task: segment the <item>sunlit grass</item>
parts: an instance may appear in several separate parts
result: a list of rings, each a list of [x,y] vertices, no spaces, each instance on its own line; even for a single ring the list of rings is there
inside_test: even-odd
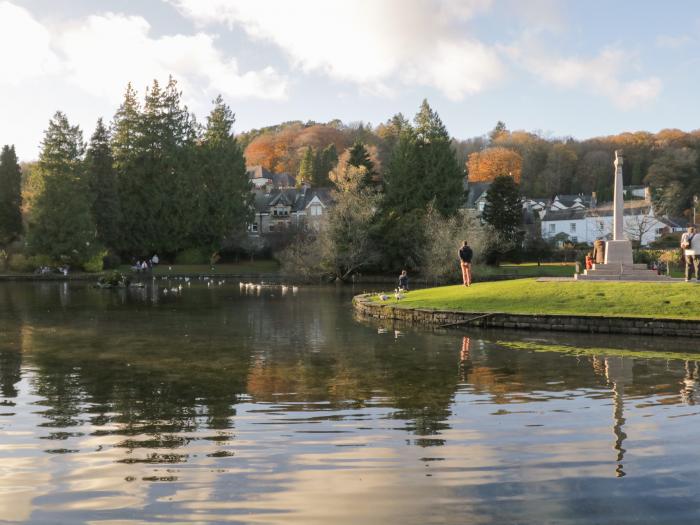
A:
[[[477,283],[468,288],[462,285],[449,286],[411,291],[397,303],[392,294],[387,302],[406,308],[423,308],[484,313],[495,312],[531,314],[563,314],[700,319],[700,286],[693,283],[595,282],[538,282],[533,278],[504,281]]]

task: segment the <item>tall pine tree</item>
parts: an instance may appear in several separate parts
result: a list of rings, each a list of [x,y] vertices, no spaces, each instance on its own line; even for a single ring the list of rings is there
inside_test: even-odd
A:
[[[15,150],[14,146],[4,145],[0,154],[0,245],[6,245],[19,237],[22,233],[21,196],[21,172]]]
[[[71,126],[65,115],[59,110],[50,121],[43,140],[39,163],[44,182],[43,190],[37,198],[29,231],[29,244],[31,252],[49,256],[55,261],[81,266],[97,253],[96,232],[91,212],[92,204],[84,171],[83,157],[85,150],[82,132],[78,126]]]
[[[322,150],[317,152],[316,159],[314,166],[314,174],[312,184],[315,187],[320,188],[330,186],[330,182],[329,173],[335,168],[338,163],[338,154],[335,145],[331,143]]]
[[[112,249],[119,248],[121,214],[116,176],[110,143],[109,132],[100,117],[97,122],[96,128],[92,136],[87,150],[85,166],[88,183],[93,199],[92,211],[97,231],[98,239],[106,246]]]
[[[362,167],[366,168],[365,174],[361,183],[366,187],[371,187],[373,184],[373,179],[375,175],[375,167],[363,142],[356,141],[350,149],[350,156],[348,162],[349,165],[357,167]]]
[[[194,157],[198,126],[186,106],[182,106],[181,95],[172,77],[164,90],[156,80],[147,91],[142,110],[140,110],[132,88],[128,87],[124,102],[115,116],[113,146],[115,164],[117,171],[121,209],[121,229],[124,234],[121,251],[127,255],[173,254],[189,246],[192,231],[197,220],[197,167]]]
[[[444,215],[448,216],[456,211],[462,203],[464,198],[464,174],[453,149],[450,137],[438,114],[431,109],[428,103],[425,99],[414,120],[417,152],[420,163],[420,177],[418,181],[417,193],[422,202],[427,203],[434,200],[436,209]]]
[[[226,238],[239,237],[245,233],[245,228],[251,218],[252,193],[246,170],[245,161],[241,147],[233,136],[232,129],[235,119],[233,112],[223,101],[219,95],[214,102],[214,107],[207,119],[207,124],[198,150],[199,180],[197,220],[197,227],[193,232],[192,245],[208,249],[212,253],[218,251]]]
[[[297,185],[300,186],[303,184],[311,184],[314,178],[315,164],[315,156],[312,147],[308,146],[305,150],[300,163],[297,181]]]

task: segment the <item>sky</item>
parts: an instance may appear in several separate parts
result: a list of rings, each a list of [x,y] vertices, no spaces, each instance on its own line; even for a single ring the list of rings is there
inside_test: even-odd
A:
[[[652,0],[473,0],[0,0],[0,144],[14,144],[21,160],[37,159],[47,122],[58,109],[66,113],[71,123],[79,124],[88,140],[99,116],[110,122],[130,81],[141,95],[154,78],[164,83],[170,74],[179,82],[186,104],[204,122],[212,101],[220,93],[236,114],[236,133],[291,120],[326,122],[337,118],[347,123],[362,121],[377,125],[399,112],[412,118],[424,97],[437,110],[452,136],[463,139],[485,134],[501,119],[511,129],[533,130],[547,137],[572,136],[581,139],[626,131],[700,128],[700,2],[689,0],[658,1]]]

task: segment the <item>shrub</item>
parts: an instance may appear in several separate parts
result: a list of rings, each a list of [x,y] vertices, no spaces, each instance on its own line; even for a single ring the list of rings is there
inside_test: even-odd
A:
[[[14,254],[9,257],[8,264],[10,270],[17,272],[30,272],[34,270],[33,264],[28,257],[22,254]]]
[[[175,263],[181,265],[189,265],[206,264],[210,262],[210,258],[202,249],[198,248],[190,248],[181,252],[177,255],[175,259]]]
[[[102,272],[104,265],[103,260],[107,253],[106,251],[100,251],[83,263],[83,268],[86,272],[93,273]]]

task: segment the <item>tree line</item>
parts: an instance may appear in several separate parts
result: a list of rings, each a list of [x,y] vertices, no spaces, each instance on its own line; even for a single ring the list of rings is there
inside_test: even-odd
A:
[[[233,237],[244,235],[250,216],[251,193],[242,149],[233,135],[234,113],[218,96],[204,124],[199,124],[183,102],[175,81],[171,78],[164,88],[155,80],[146,91],[142,103],[131,85],[127,87],[123,101],[108,126],[100,118],[89,141],[85,143],[82,130],[59,111],[52,117],[44,134],[38,162],[27,167],[24,177],[24,203],[18,191],[19,168],[13,147],[4,147],[0,164],[0,213],[13,219],[2,221],[0,242],[6,245],[25,235],[21,248],[27,255],[87,269],[100,269],[105,255],[128,257],[172,256],[190,250],[198,251],[203,257],[219,250]],[[17,219],[21,205],[24,210],[24,221]]]

